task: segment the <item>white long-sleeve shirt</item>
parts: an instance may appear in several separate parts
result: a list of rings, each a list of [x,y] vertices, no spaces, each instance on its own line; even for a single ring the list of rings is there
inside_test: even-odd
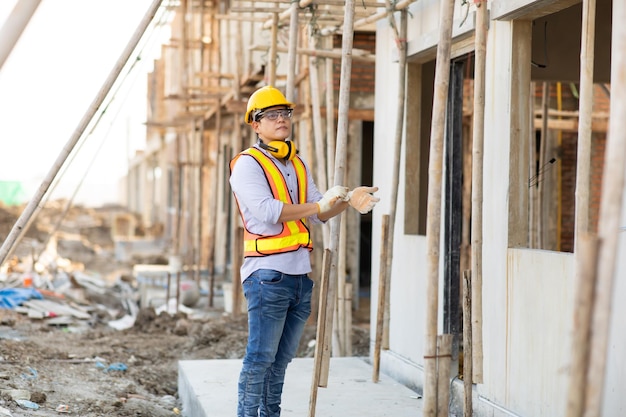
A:
[[[236,197],[246,223],[244,227],[252,233],[263,235],[276,235],[282,230],[282,223],[278,221],[283,207],[283,202],[274,198],[262,167],[253,157],[244,155],[238,158],[230,177],[231,188]],[[311,272],[310,252],[305,248],[301,248],[296,251],[257,257],[245,257],[240,271],[242,283],[252,272],[261,269],[269,269],[292,275],[306,274]],[[285,164],[278,160],[268,152],[255,145],[255,147],[275,161],[276,165],[285,179],[292,201],[298,202],[298,190],[297,177],[293,164],[290,160]],[[309,166],[305,163],[307,175],[307,203],[317,202],[323,197],[315,185]],[[322,223],[315,215],[308,218],[307,224],[309,228],[314,224]]]

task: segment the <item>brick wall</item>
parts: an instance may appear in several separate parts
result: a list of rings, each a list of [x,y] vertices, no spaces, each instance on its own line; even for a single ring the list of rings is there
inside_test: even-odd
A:
[[[375,63],[352,59],[351,84],[350,93],[361,93],[374,94],[375,90]],[[368,51],[375,54],[375,48],[376,36],[374,32],[354,32],[353,48]],[[334,90],[339,91],[341,71],[341,60],[335,58],[334,63]],[[335,36],[333,42],[333,47],[341,50],[342,46],[342,36]]]
[[[574,246],[575,220],[575,201],[578,131],[562,131],[561,136],[561,148],[559,152],[561,159],[561,232],[560,236],[561,246],[561,251],[573,252]],[[589,210],[589,224],[592,231],[596,231],[599,217],[602,178],[606,140],[606,131],[594,131],[592,135],[591,152]],[[572,85],[568,83],[563,83],[561,89],[561,110],[577,111],[579,107],[578,90],[578,85]],[[610,108],[610,100],[601,85],[595,85],[594,90],[594,114],[603,113],[608,113]],[[551,83],[550,90],[550,108],[557,109],[557,92],[556,83]],[[541,83],[537,83],[535,93],[535,104],[540,106],[542,91]]]

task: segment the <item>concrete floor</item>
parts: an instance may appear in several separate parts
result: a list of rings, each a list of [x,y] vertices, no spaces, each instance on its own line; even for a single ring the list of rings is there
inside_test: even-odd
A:
[[[372,383],[372,366],[362,358],[349,357],[345,358],[331,358],[329,372],[328,387],[317,389],[317,400],[314,413],[309,413],[309,405],[311,397],[311,385],[314,360],[310,358],[296,358],[288,367],[285,382],[281,417],[417,417],[422,416],[422,399],[417,393],[381,374],[378,383]],[[204,360],[180,361],[178,379],[179,394],[183,408],[182,413],[184,417],[236,417],[237,382],[241,364],[241,359],[234,360]]]

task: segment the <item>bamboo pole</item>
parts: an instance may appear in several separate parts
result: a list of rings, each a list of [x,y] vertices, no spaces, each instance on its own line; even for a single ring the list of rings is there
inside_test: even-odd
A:
[[[271,39],[269,53],[268,66],[267,75],[268,85],[275,86],[276,80],[276,70],[277,48],[278,17],[276,13],[273,16],[273,24],[271,28]]]
[[[312,120],[315,144],[316,166],[317,166],[316,173],[317,176],[316,181],[319,189],[328,190],[328,185],[326,172],[326,161],[324,139],[322,128],[321,103],[320,98],[319,71],[319,61],[317,57],[313,57],[309,62],[309,79],[311,88]],[[309,38],[309,45],[312,49],[316,49],[319,39],[314,33],[310,33]],[[328,243],[326,232],[324,242]]]
[[[472,289],[471,274],[471,270],[463,270],[463,300],[462,304],[463,312],[463,374],[464,400],[463,417],[472,417],[473,413],[472,382],[472,327],[471,306],[472,302],[471,295]]]
[[[278,16],[279,21],[285,20],[289,18],[293,19],[294,11],[297,14],[298,7],[303,9],[309,6],[314,0],[301,0],[299,1],[294,1],[292,4],[293,7],[291,7],[282,12]],[[270,25],[274,24],[273,20],[264,22],[263,29],[269,29]],[[298,20],[296,16],[296,22]]]
[[[437,397],[437,417],[449,417],[449,403],[450,391],[449,386],[452,357],[452,348],[453,334],[442,334],[437,337],[437,382],[438,386]]]
[[[320,288],[319,292],[320,306],[318,310],[318,315],[316,335],[316,341],[317,341],[314,358],[314,367],[309,404],[309,417],[314,417],[316,408],[317,396],[317,390],[318,386],[326,386],[322,373],[324,369],[323,356],[331,354],[328,352],[324,354],[321,350],[329,347],[320,341],[324,339],[326,331],[325,327],[327,320],[326,321],[327,308],[322,308],[322,304],[328,295],[329,277],[331,266],[331,254],[330,249],[325,249],[323,257],[322,274],[320,282]]]
[[[381,240],[380,267],[378,287],[378,292],[376,316],[375,339],[373,357],[373,368],[372,381],[376,384],[379,380],[380,357],[383,338],[384,310],[387,289],[386,270],[387,249],[389,241],[388,239],[389,225],[389,214],[383,214],[381,218]]]
[[[161,4],[162,0],[154,0],[135,31],[132,37],[96,96],[88,108],[86,112],[46,176],[7,236],[0,248],[0,266],[4,263],[7,255],[10,249],[19,235],[21,229],[23,229],[41,201],[61,168],[79,140],[87,126],[92,119],[95,113],[102,104],[106,96],[117,79],[153,18]]]
[[[335,156],[334,184],[342,184],[344,180],[347,155],[348,113],[350,102],[350,87],[352,62],[350,53],[353,45],[353,21],[355,4],[354,0],[346,0],[344,30],[342,40],[342,46],[343,56],[341,68],[338,110],[337,146]],[[322,359],[324,366],[328,368],[330,360],[329,356],[332,331],[332,326],[337,290],[337,271],[336,260],[338,251],[341,216],[336,216],[330,220],[330,248],[331,264],[327,298],[320,303],[320,308],[326,308],[325,336],[323,341],[325,348],[319,351],[326,354]],[[323,384],[327,385],[327,380],[323,380]]]
[[[536,173],[537,178],[536,183],[532,185],[535,190],[535,198],[532,205],[534,212],[534,222],[533,226],[534,234],[534,238],[531,248],[542,249],[546,248],[544,244],[545,240],[543,223],[545,218],[543,210],[544,194],[544,185],[545,175],[541,172],[541,168],[546,164],[549,159],[547,153],[549,152],[548,143],[549,137],[547,112],[549,107],[550,89],[550,83],[545,80],[542,84],[542,119],[541,138],[538,165],[539,168]]]
[[[341,59],[341,52],[330,49],[327,49],[297,48],[296,52],[301,55],[318,57],[323,58],[332,58]],[[353,60],[357,61],[374,63],[376,59],[375,55],[370,52],[357,49],[354,49],[352,56]],[[249,50],[254,51],[267,51],[271,48],[266,45],[254,45],[249,47]],[[278,46],[275,48],[277,52],[284,53],[288,53],[289,49],[285,47]]]
[[[364,18],[358,20],[353,23],[353,29],[373,23],[386,17],[388,13],[399,11],[405,9],[412,3],[417,0],[403,0],[395,3],[393,9],[387,9],[374,13],[368,17]],[[338,31],[338,25],[333,27],[328,27],[321,30],[321,34],[325,36],[332,35]]]
[[[482,300],[482,253],[483,235],[482,231],[483,217],[483,162],[484,138],[485,86],[486,49],[488,22],[487,0],[483,0],[476,5],[475,54],[472,148],[472,182],[471,263],[471,316],[472,330],[471,334],[472,356],[472,372],[468,377],[473,383],[483,383]]]
[[[598,251],[598,241],[596,236],[585,234],[578,235],[578,249],[575,257],[576,263],[576,298],[573,321],[572,342],[572,354],[570,368],[570,376],[568,390],[566,416],[571,417],[582,417],[585,403],[586,375],[588,370],[591,328],[591,320],[593,309],[594,288],[596,283],[597,255]]]
[[[431,131],[429,162],[429,173],[427,219],[427,242],[428,248],[426,294],[426,317],[424,355],[424,417],[435,417],[437,410],[437,338],[439,275],[441,208],[443,148],[445,125],[446,106],[449,86],[451,39],[454,4],[454,0],[445,0],[440,3],[439,41],[437,51]]]
[[[400,13],[400,31],[398,32],[397,26],[393,15],[389,14],[389,22],[395,33],[395,41],[398,52],[398,98],[396,104],[396,117],[394,141],[393,166],[391,185],[389,224],[388,238],[385,263],[387,264],[384,269],[385,273],[386,287],[384,308],[385,312],[384,316],[382,349],[389,349],[390,294],[391,276],[393,256],[395,223],[396,219],[396,211],[398,203],[399,175],[403,132],[404,128],[406,90],[406,77],[407,67],[406,63],[407,37],[407,11],[403,9]],[[389,4],[389,0],[385,1]]]
[[[41,0],[18,0],[11,13],[5,21],[0,32],[0,69],[2,68],[6,60],[17,42],[40,4]]]
[[[583,0],[580,73],[578,128],[576,180],[575,232],[574,251],[576,255],[577,242],[580,235],[589,233],[589,206],[591,151],[593,107],[593,86],[595,30],[596,0]]]
[[[215,133],[216,139],[209,134],[206,141],[202,129],[201,143],[207,146],[202,148],[201,155],[201,163],[204,171],[202,177],[206,179],[206,186],[211,188],[205,192],[209,195],[219,189],[224,193],[224,201],[228,201],[229,193],[225,190],[226,186],[218,187],[218,161],[225,161],[224,157],[229,155],[225,150],[228,144],[228,138],[222,134],[223,120],[223,113],[218,105],[216,109],[215,120],[216,120]],[[213,307],[215,290],[215,250],[217,242],[216,231],[220,221],[218,215],[219,211],[219,199],[215,195],[215,202],[209,198],[205,199],[207,211],[207,221],[208,225],[207,232],[207,261],[209,306]],[[206,65],[201,68],[218,73],[222,67],[220,48],[224,47],[230,50],[231,42],[222,42],[220,35],[222,27],[222,22],[214,18],[215,6],[209,10],[211,26],[209,34],[213,42],[211,43]],[[220,78],[212,78],[210,85],[216,87],[220,85]],[[217,161],[211,161],[211,155],[216,155]],[[235,130],[239,128],[239,124],[234,123]],[[239,287],[232,285],[233,291]]]
[[[592,323],[593,335],[590,358],[591,358],[587,386],[585,417],[595,417],[601,415],[608,349],[614,277],[624,189],[624,167],[626,163],[626,138],[623,133],[626,129],[626,98],[623,93],[626,89],[626,25],[617,24],[612,26],[611,88],[612,94],[609,131],[606,148],[598,229],[600,244],[598,260],[596,293]],[[612,22],[622,22],[626,20],[626,2],[614,1],[613,6]]]
[[[346,299],[350,298],[346,293],[346,245],[347,223],[346,219],[342,218],[340,225],[337,265],[337,305],[335,315],[335,324],[333,327],[335,330],[335,335],[333,338],[333,354],[340,357],[347,356],[347,347],[346,334],[348,326],[346,320],[344,304]],[[340,215],[345,217],[345,212]]]
[[[334,63],[332,58],[327,57],[325,60],[325,70],[326,92],[325,96],[326,100],[326,148],[326,163],[327,183],[330,184],[334,183],[334,161],[335,157],[334,153],[336,146],[334,111],[335,106],[334,93]],[[333,38],[328,37],[325,41],[331,45],[325,45],[332,47]]]
[[[296,67],[297,58],[298,36],[298,2],[292,2],[290,9],[291,15],[289,29],[288,60],[287,82],[286,89],[286,97],[288,101],[296,102],[295,85],[295,79],[297,74]]]

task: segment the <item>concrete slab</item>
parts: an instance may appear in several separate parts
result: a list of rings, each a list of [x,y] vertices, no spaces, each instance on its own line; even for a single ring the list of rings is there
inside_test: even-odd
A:
[[[331,358],[329,372],[328,387],[317,389],[317,402],[314,415],[321,417],[422,417],[422,399],[417,393],[382,374],[378,383],[372,383],[372,367],[363,358],[349,357],[347,358]],[[184,417],[236,417],[237,382],[241,365],[241,359],[233,360],[207,360],[179,361],[178,388],[183,408],[182,412]],[[313,358],[296,358],[288,367],[285,382],[281,417],[305,417],[309,415],[309,407],[313,367],[314,362]]]

